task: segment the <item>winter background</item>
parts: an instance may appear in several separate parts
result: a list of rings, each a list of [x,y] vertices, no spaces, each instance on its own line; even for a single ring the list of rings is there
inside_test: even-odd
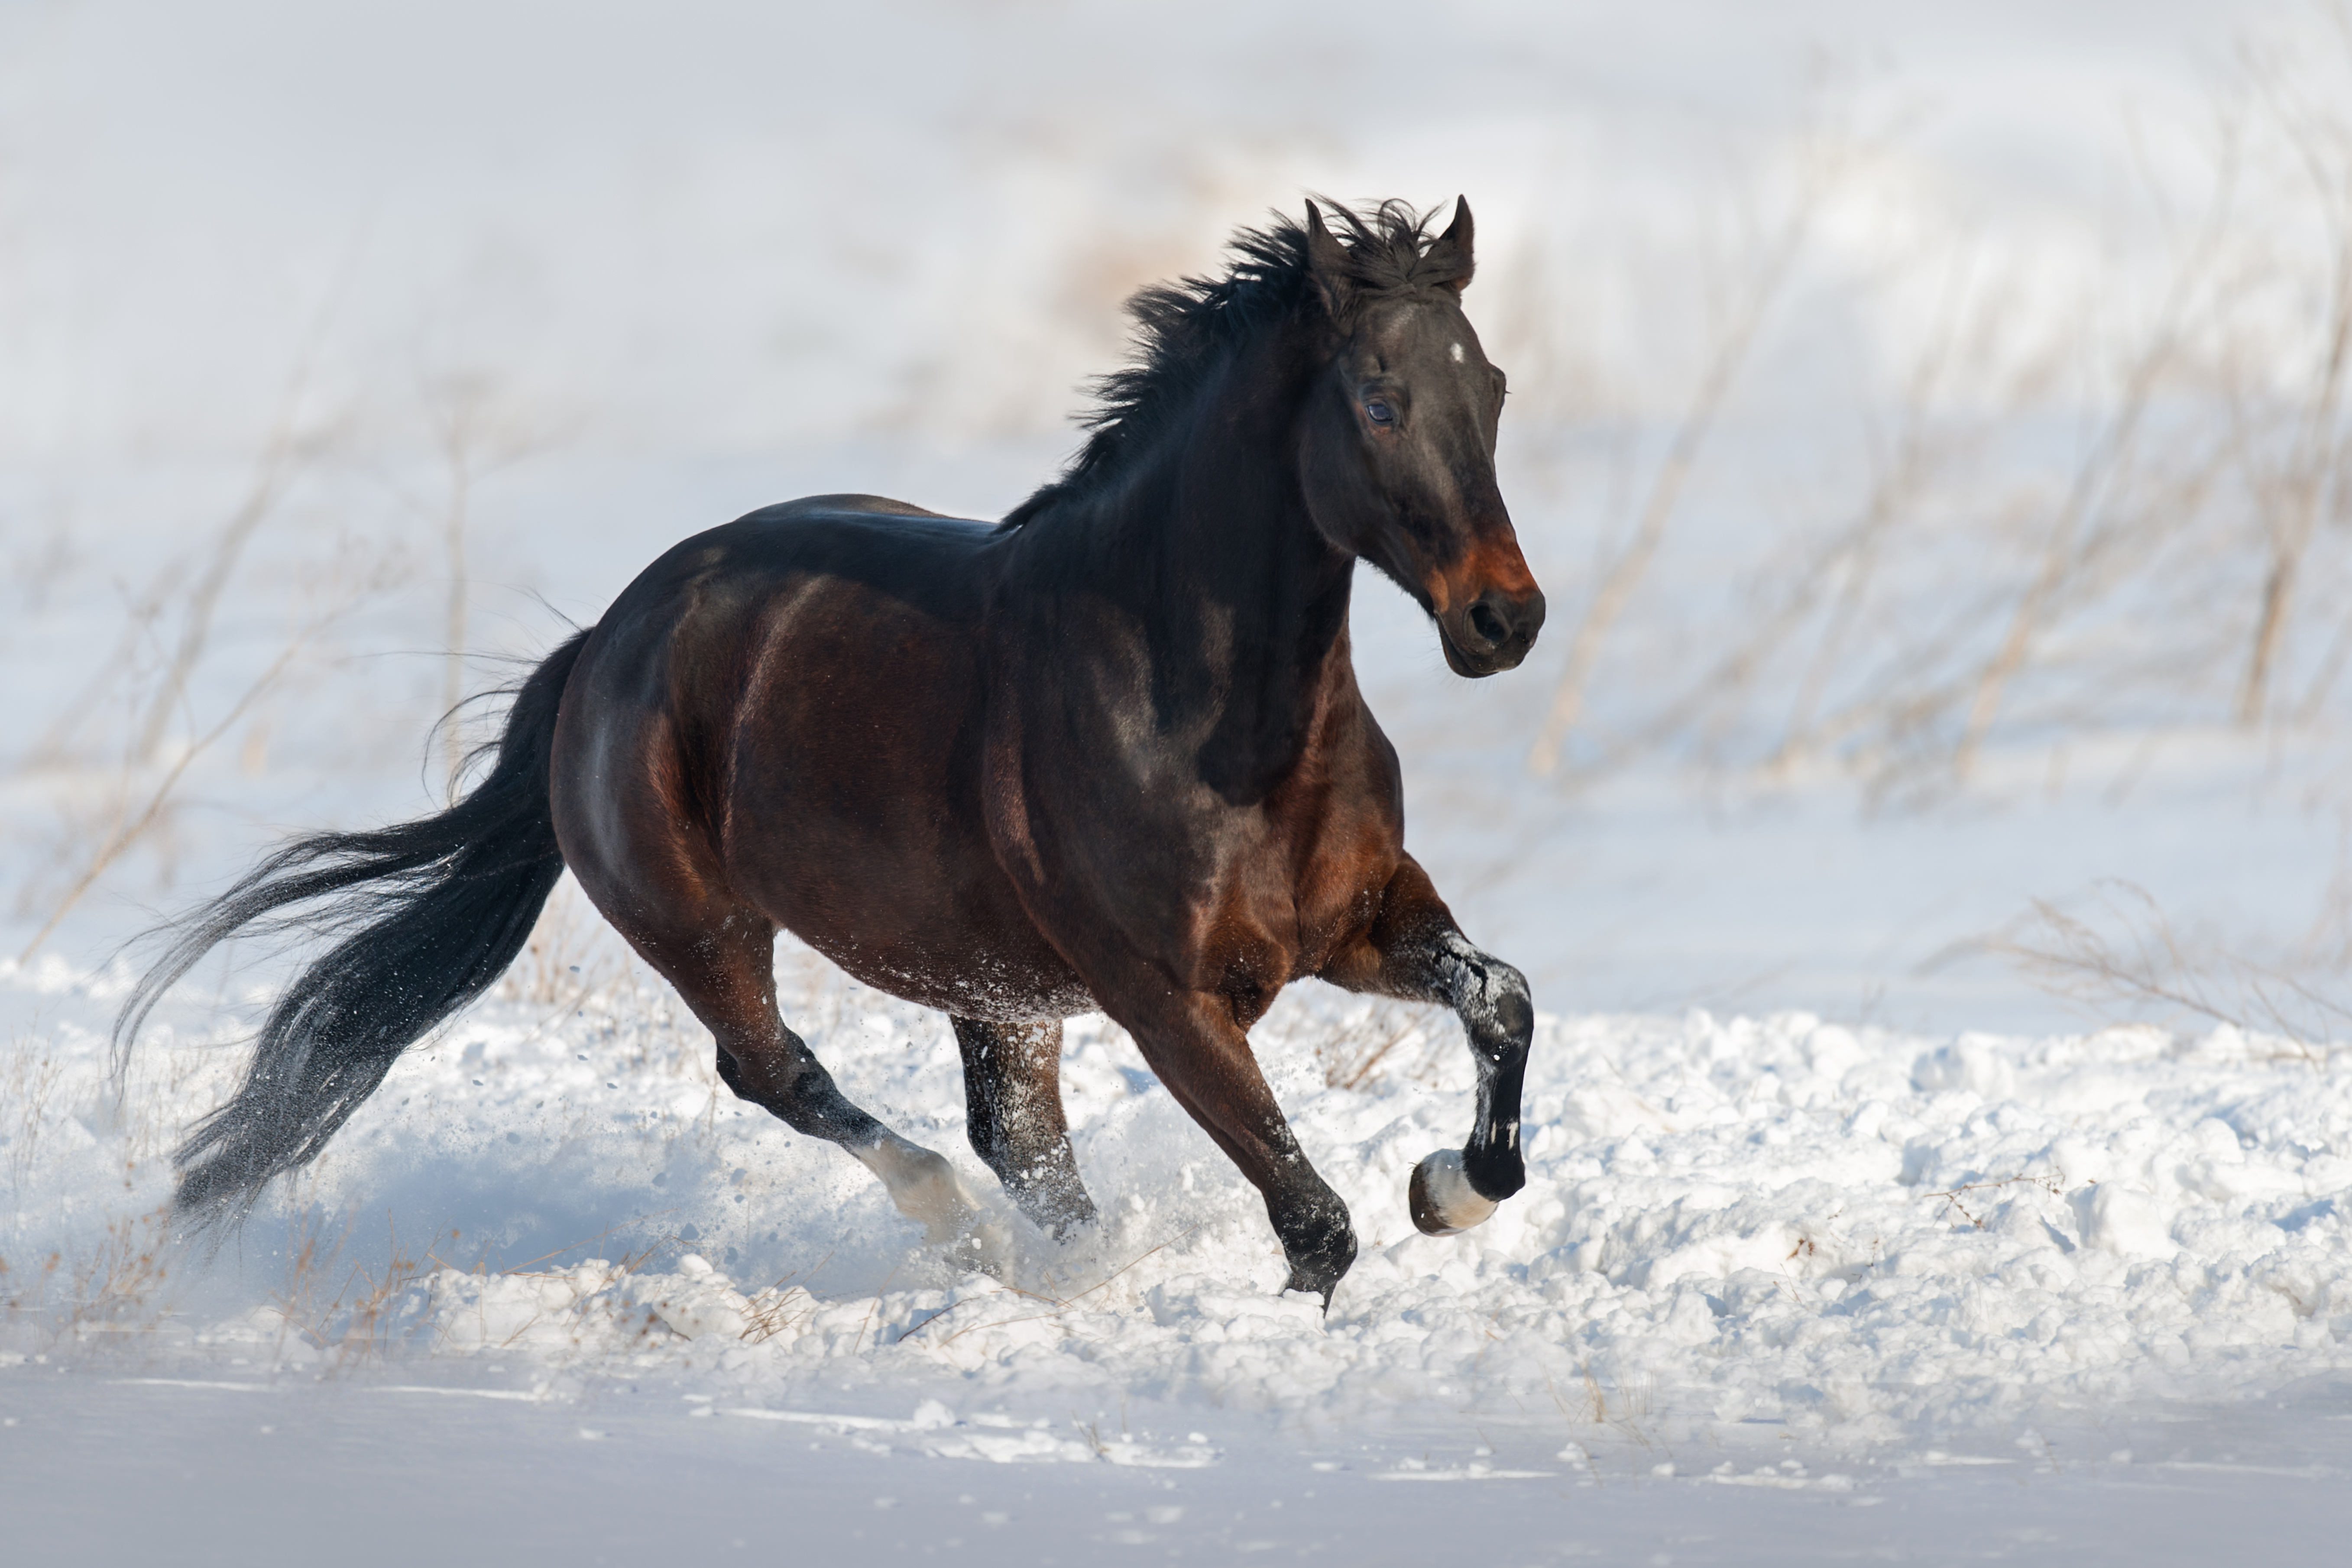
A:
[[[1240,1556],[1507,1562],[2206,1561],[2252,1547],[2337,1551],[2352,1515],[2352,989],[2351,618],[2352,28],[2307,5],[1365,4],[355,5],[0,0],[0,1538],[13,1561],[403,1562],[453,1542],[617,1563],[649,1552],[1023,1563]],[[1270,1077],[1366,1243],[1326,1322],[1292,1301],[1259,1203],[1099,1017],[1071,1026],[1065,1081],[1101,1231],[1061,1252],[1001,1215],[992,1273],[922,1241],[860,1171],[724,1095],[703,1033],[566,886],[498,993],[415,1053],[311,1171],[210,1263],[173,1245],[161,1214],[174,1139],[223,1095],[282,964],[249,952],[192,975],[113,1080],[106,1034],[151,928],[293,829],[411,816],[440,800],[482,716],[436,717],[584,623],[671,541],[779,498],[855,489],[992,517],[1069,452],[1083,379],[1117,363],[1129,289],[1213,266],[1229,229],[1314,192],[1475,204],[1482,265],[1466,303],[1513,384],[1501,476],[1553,618],[1520,672],[1465,684],[1400,595],[1360,577],[1355,636],[1366,690],[1405,756],[1412,843],[1475,938],[1528,971],[1544,1013],[1528,1090],[1531,1187],[1475,1234],[1420,1238],[1402,1202],[1411,1162],[1467,1129],[1469,1069],[1450,1019],[1300,986],[1255,1033]],[[945,1021],[858,988],[788,942],[778,957],[790,1016],[858,1099],[994,1190],[968,1148]]]

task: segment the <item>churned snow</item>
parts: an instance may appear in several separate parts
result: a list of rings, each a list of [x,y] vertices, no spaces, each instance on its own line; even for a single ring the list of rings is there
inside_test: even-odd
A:
[[[153,1399],[270,1393],[300,1404],[489,1397],[561,1413],[592,1436],[614,1403],[772,1435],[832,1463],[920,1459],[1222,1475],[1196,1484],[1249,1490],[1276,1454],[1300,1477],[1585,1488],[1692,1483],[1866,1500],[1958,1467],[2025,1477],[2160,1478],[2157,1465],[2227,1462],[2116,1432],[2173,1409],[2290,1406],[2260,1461],[2301,1475],[2314,1460],[2280,1444],[2344,1402],[2352,1334],[2352,1089],[2313,1051],[2231,1030],[1927,1039],[1797,1016],[1542,1018],[1528,1082],[1528,1190],[1465,1237],[1420,1237],[1403,1211],[1412,1163],[1468,1127],[1471,1072],[1451,1020],[1301,988],[1259,1030],[1261,1051],[1310,1156],[1352,1205],[1365,1247],[1329,1311],[1278,1291],[1284,1266],[1255,1197],[1099,1017],[1071,1025],[1064,1069],[1078,1159],[1105,1212],[1098,1233],[1058,1248],[993,1197],[1000,1244],[985,1272],[896,1215],[863,1169],[727,1097],[667,997],[626,981],[555,1004],[488,1003],[402,1067],[287,1202],[271,1202],[209,1268],[162,1243],[147,1214],[164,1195],[157,1117],[210,1103],[235,1061],[205,987],[172,1001],[118,1103],[106,1089],[102,1023],[123,979],[47,963],[5,979],[58,1052],[52,1084],[5,1147],[24,1151],[6,1252],[16,1297],[0,1401],[37,1414],[0,1445],[37,1443],[55,1378],[129,1380]],[[942,1020],[786,963],[807,980],[803,1026],[853,1096],[952,1159],[976,1192],[997,1190],[964,1144],[954,1046]],[[1392,1042],[1364,1083],[1345,1089],[1368,1040]]]

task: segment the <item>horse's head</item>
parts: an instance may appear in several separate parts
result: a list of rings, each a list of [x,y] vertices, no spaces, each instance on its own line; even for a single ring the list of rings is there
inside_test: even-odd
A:
[[[1465,677],[1482,677],[1517,667],[1532,645],[1545,617],[1545,599],[1526,564],[1496,479],[1494,458],[1506,378],[1486,358],[1459,304],[1473,270],[1473,223],[1466,203],[1458,202],[1453,223],[1426,250],[1409,243],[1402,251],[1360,230],[1352,247],[1332,236],[1311,202],[1305,231],[1308,268],[1328,331],[1328,363],[1311,390],[1301,425],[1301,477],[1314,522],[1334,546],[1369,560],[1415,598],[1434,619],[1450,668]]]

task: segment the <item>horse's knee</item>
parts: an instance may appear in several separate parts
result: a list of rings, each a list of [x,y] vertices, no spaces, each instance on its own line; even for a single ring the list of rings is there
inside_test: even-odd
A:
[[[1448,999],[1463,1021],[1475,1047],[1490,1061],[1499,1062],[1524,1056],[1532,1039],[1534,1018],[1531,991],[1524,973],[1514,966],[1479,950],[1456,932],[1448,932],[1444,940],[1444,967],[1447,980]]]
[[[1489,958],[1487,970],[1486,1013],[1498,1041],[1514,1053],[1524,1054],[1532,1043],[1534,1015],[1531,991],[1524,973],[1510,964]]]

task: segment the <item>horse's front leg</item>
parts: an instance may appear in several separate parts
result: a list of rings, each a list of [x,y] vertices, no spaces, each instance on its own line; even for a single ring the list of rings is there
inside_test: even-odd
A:
[[[1412,1218],[1422,1232],[1434,1236],[1454,1235],[1482,1223],[1526,1184],[1519,1133],[1523,1079],[1533,1030],[1533,1011],[1528,982],[1518,970],[1470,944],[1422,868],[1407,856],[1383,892],[1380,912],[1369,932],[1324,970],[1321,978],[1351,990],[1445,1004],[1462,1019],[1478,1071],[1476,1121],[1465,1148],[1434,1152],[1416,1165],[1408,1189]]]
[[[1231,999],[1212,992],[1170,991],[1156,972],[1146,972],[1133,989],[1097,986],[1111,1016],[1129,1031],[1148,1065],[1181,1106],[1260,1192],[1291,1270],[1286,1289],[1317,1294],[1328,1310],[1335,1287],[1355,1261],[1359,1246],[1346,1205],[1311,1166],[1263,1076]]]

